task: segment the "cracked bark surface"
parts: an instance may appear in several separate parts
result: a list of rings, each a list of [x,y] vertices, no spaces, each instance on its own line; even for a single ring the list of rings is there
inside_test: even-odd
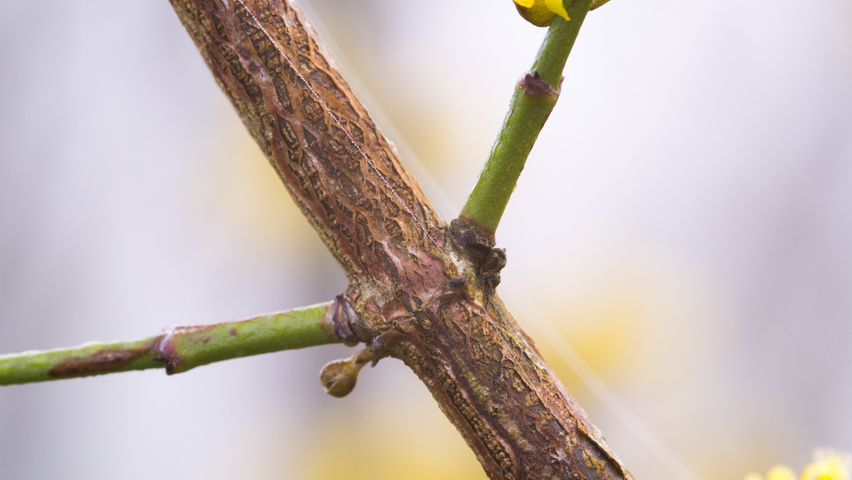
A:
[[[390,356],[404,361],[426,385],[443,411],[462,434],[491,479],[632,479],[583,411],[540,357],[530,338],[520,328],[494,292],[506,256],[475,226],[461,219],[445,224],[347,85],[298,7],[291,1],[170,0],[219,84],[302,210],[345,271],[350,284],[343,296],[335,330],[349,343],[364,343],[373,361]]]

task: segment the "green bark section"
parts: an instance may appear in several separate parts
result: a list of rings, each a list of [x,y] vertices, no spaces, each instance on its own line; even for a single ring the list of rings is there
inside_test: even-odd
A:
[[[590,5],[591,0],[576,0],[567,10],[571,20],[567,21],[558,16],[554,18],[530,71],[517,85],[501,130],[477,182],[461,212],[461,218],[493,236],[528,156],[558,97],[564,66]]]
[[[198,327],[174,327],[161,342],[160,350],[167,364],[166,368],[169,374],[180,373],[205,364],[241,357],[339,342],[339,338],[334,333],[331,318],[334,307],[334,301],[312,306],[237,322],[231,322]]]
[[[157,355],[157,346],[162,335],[141,340],[126,342],[98,343],[94,342],[85,344],[78,347],[41,351],[31,351],[0,356],[0,385],[20,384],[127,371],[157,368],[163,368],[164,364],[154,359]]]
[[[271,352],[341,342],[333,329],[332,316],[335,305],[333,301],[239,321],[221,323],[203,326],[186,326],[172,327],[164,334],[130,342],[90,343],[77,347],[44,351],[29,351],[16,354],[0,355],[0,385],[20,384],[165,367],[168,374],[180,373],[195,367],[218,361]]]

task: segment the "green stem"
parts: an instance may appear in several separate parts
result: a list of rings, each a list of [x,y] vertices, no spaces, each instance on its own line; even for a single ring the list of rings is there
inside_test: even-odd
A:
[[[337,301],[324,303],[244,320],[201,326],[186,326],[170,327],[165,334],[130,342],[90,343],[78,347],[45,351],[29,351],[17,354],[0,355],[0,385],[20,384],[145,369],[165,368],[168,374],[184,372],[195,367],[218,361],[271,352],[341,342],[335,331],[332,318]]]
[[[517,85],[501,130],[493,146],[488,159],[473,190],[461,212],[461,219],[479,228],[492,238],[530,152],[544,124],[557,101],[565,63],[590,5],[591,0],[576,0],[567,8],[571,21],[566,21],[557,15],[548,30],[530,71]]]
[[[236,322],[229,322],[204,326],[190,327],[174,327],[168,331],[159,348],[169,374],[184,372],[198,366],[229,359],[272,352],[342,342],[334,330],[332,316],[335,310],[336,300],[316,305]]]

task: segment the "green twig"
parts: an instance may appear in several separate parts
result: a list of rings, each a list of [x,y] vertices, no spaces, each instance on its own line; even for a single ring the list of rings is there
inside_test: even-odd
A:
[[[195,367],[218,361],[271,352],[340,342],[341,340],[335,332],[332,319],[336,301],[324,303],[244,320],[201,326],[183,326],[171,327],[163,334],[131,342],[89,343],[78,347],[45,351],[29,351],[17,354],[0,355],[0,385],[19,384],[144,369],[163,368],[170,374],[184,372]]]
[[[571,19],[567,21],[558,16],[553,19],[530,71],[517,85],[501,130],[494,144],[476,185],[463,208],[460,216],[462,220],[479,228],[492,237],[497,227],[531,149],[557,100],[564,66],[590,5],[591,0],[576,0],[567,10]]]

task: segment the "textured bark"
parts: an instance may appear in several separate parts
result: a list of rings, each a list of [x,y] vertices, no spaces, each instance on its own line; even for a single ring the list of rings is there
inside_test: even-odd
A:
[[[348,341],[365,343],[373,360],[388,356],[401,359],[423,380],[446,415],[461,432],[492,479],[565,479],[632,478],[499,300],[494,291],[506,256],[466,221],[443,223],[392,148],[347,86],[299,9],[291,1],[171,0],[174,7],[220,85],[296,201],[347,274],[350,283],[337,319],[337,332]]]

